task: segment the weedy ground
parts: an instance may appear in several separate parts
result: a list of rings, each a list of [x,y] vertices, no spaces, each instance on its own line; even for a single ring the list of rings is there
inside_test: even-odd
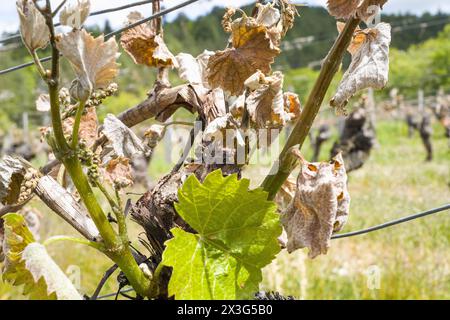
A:
[[[293,254],[281,253],[271,265],[265,268],[262,289],[279,291],[283,294],[305,299],[450,299],[450,215],[447,211],[375,232],[350,238],[333,240],[328,255],[309,260],[304,250]],[[343,232],[361,229],[413,213],[443,205],[450,201],[450,150],[442,128],[436,124],[433,136],[434,162],[424,163],[425,154],[418,133],[412,139],[407,138],[407,129],[405,123],[398,121],[384,121],[377,123],[378,146],[362,169],[351,173],[349,177],[349,188],[352,198],[350,218]],[[103,273],[112,263],[102,255],[90,248],[70,243],[57,243],[50,246],[49,251],[63,270],[67,271],[72,280],[76,282],[80,279],[80,291],[91,295]],[[61,234],[75,234],[60,218],[50,213],[36,199],[31,204],[43,214],[41,233],[42,239]],[[151,177],[157,177],[171,169],[163,160],[164,149],[158,148],[150,169]],[[22,299],[18,289],[0,283],[0,299]],[[102,294],[117,291],[116,273],[102,290]],[[321,159],[327,159],[332,140],[322,147]],[[131,222],[131,239],[136,239],[141,230]],[[312,153],[309,143],[305,143],[305,153],[307,160]],[[251,177],[256,177],[252,169],[244,175]]]

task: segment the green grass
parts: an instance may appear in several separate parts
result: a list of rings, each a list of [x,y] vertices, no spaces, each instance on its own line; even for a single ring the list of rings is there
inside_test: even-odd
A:
[[[263,290],[278,290],[283,294],[305,299],[450,299],[450,216],[448,211],[368,234],[345,239],[333,240],[328,255],[320,256],[313,260],[306,259],[306,250],[300,250],[290,255],[285,252],[281,253],[274,262],[264,270]],[[377,127],[379,147],[374,150],[369,160],[362,169],[351,173],[348,186],[352,197],[350,219],[343,232],[357,230],[450,202],[450,152],[441,127],[436,126],[433,141],[435,160],[429,164],[422,161],[426,157],[418,134],[411,139],[406,138],[406,126],[400,122],[380,122]],[[112,263],[103,255],[88,247],[65,242],[50,245],[49,252],[64,271],[70,266],[78,266],[81,271],[81,291],[91,295],[103,273]],[[42,213],[41,239],[60,234],[76,234],[61,219],[50,212],[36,200],[31,205]],[[150,169],[153,180],[168,171],[172,166],[164,161],[164,149],[158,148]],[[381,272],[380,290],[368,289],[366,271],[372,266],[377,266]],[[0,299],[18,299],[23,298],[17,289],[0,282]],[[252,167],[243,174],[253,179],[253,185],[257,185],[263,176],[257,168]],[[117,290],[116,273],[107,283],[102,293],[109,293]],[[322,148],[321,159],[326,160],[332,141],[328,141]],[[129,223],[133,240],[142,231],[134,223]],[[304,153],[307,158],[312,154],[307,142]]]

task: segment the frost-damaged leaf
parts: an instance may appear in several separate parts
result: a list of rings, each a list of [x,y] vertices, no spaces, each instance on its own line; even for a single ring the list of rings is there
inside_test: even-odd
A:
[[[238,129],[235,122],[231,120],[234,118],[231,114],[227,114],[223,116],[219,116],[210,122],[205,129],[203,136],[204,141],[220,141],[221,145],[225,145],[226,141],[230,141],[236,138],[238,145],[242,146],[246,145],[245,144],[244,138],[241,133]]]
[[[151,148],[155,148],[157,144],[164,136],[166,128],[167,127],[162,125],[156,124],[154,124],[150,126],[150,128],[145,131],[144,136],[145,138],[144,143]]]
[[[50,96],[47,94],[41,94],[36,101],[36,107],[37,111],[44,112],[46,112],[50,110]]]
[[[191,55],[186,53],[181,53],[176,56],[177,61],[179,66],[178,70],[180,78],[192,84],[199,84],[208,87],[208,83],[206,77],[206,70],[209,59],[215,53],[211,51],[205,50],[204,52],[195,58]]]
[[[286,35],[287,31],[293,27],[295,19],[299,14],[297,10],[296,5],[291,3],[291,1],[287,0],[279,0],[278,2],[280,3],[281,9],[281,35],[284,36]]]
[[[104,121],[103,132],[110,142],[116,155],[120,157],[132,158],[135,155],[141,153],[146,153],[146,149],[142,142],[131,129],[130,129],[112,114],[108,114]]]
[[[290,176],[283,184],[277,194],[276,195],[274,202],[275,201],[280,209],[286,209],[291,202],[295,195],[296,191],[296,180],[294,177]]]
[[[270,28],[279,22],[281,17],[280,10],[276,9],[274,3],[269,3],[265,5],[261,4],[262,3],[257,3],[256,5],[258,9],[258,12],[256,17],[256,21],[257,23],[265,26]]]
[[[333,16],[338,19],[348,19],[352,17],[357,17],[364,21],[368,21],[366,20],[376,13],[371,9],[371,6],[377,6],[381,8],[389,0],[328,0],[327,5],[329,13]]]
[[[347,49],[352,55],[353,55],[358,52],[362,45],[367,41],[367,37],[371,36],[372,37],[376,37],[377,33],[376,29],[370,28],[365,29],[363,30],[358,27],[355,31],[353,36],[352,41]],[[337,22],[337,28],[339,32],[340,34],[344,28],[345,24],[341,22]]]
[[[20,158],[7,155],[5,155],[0,163],[0,202],[4,204],[16,204],[19,198],[21,185],[24,179],[24,176],[29,165],[24,161]]]
[[[175,238],[166,242],[167,247],[163,255],[163,265],[174,267],[169,284],[169,295],[174,295],[176,299],[250,299],[257,290],[262,278],[261,269],[272,261],[280,249],[276,238],[281,234],[281,230],[275,204],[267,199],[267,194],[260,189],[249,190],[249,179],[238,180],[235,174],[224,178],[219,169],[207,175],[202,185],[194,175],[189,176],[178,193],[179,202],[174,204],[178,213],[198,234],[189,233],[177,228],[171,230]]]
[[[219,117],[223,117],[227,114],[225,102],[225,98],[223,90],[218,88],[212,90],[204,97],[202,106],[198,110],[199,113],[205,121],[207,125],[211,122]]]
[[[20,30],[22,38],[24,43],[30,51],[41,49],[45,48],[48,44],[50,39],[50,35],[49,30],[45,22],[45,18],[38,10],[32,0],[18,0],[16,3],[16,7],[19,15],[20,21]]]
[[[256,126],[257,128],[280,127],[284,126],[286,122],[290,120],[289,114],[285,111],[284,98],[282,90],[283,82],[283,74],[280,72],[274,72],[272,76],[265,76],[259,71],[254,74],[245,82],[245,86],[252,90],[246,100],[248,111],[252,121]]]
[[[327,6],[329,13],[333,16],[338,19],[347,19],[353,16],[355,13],[361,1],[362,0],[328,0],[327,2]]]
[[[389,47],[391,39],[391,28],[389,24],[385,23],[379,23],[373,30],[367,31],[367,35],[364,43],[360,47],[358,51],[353,54],[351,63],[348,69],[345,73],[334,97],[330,102],[331,106],[335,108],[338,114],[346,114],[345,107],[352,96],[358,91],[370,87],[376,89],[382,89],[386,84],[388,80],[389,66]]]
[[[6,214],[4,218],[5,237],[4,242],[5,263],[2,278],[15,286],[19,286],[23,285],[23,294],[28,295],[32,299],[82,300],[82,298],[73,285],[63,272],[46,252],[45,247],[35,241],[32,234],[26,226],[24,218],[18,214]]]
[[[97,139],[98,135],[97,131],[98,127],[98,120],[95,107],[90,107],[85,109],[85,113],[82,115],[80,123],[79,132],[79,138],[85,141],[87,147],[92,147]],[[74,117],[70,117],[63,121],[63,127],[65,135],[71,135],[73,130],[74,121],[75,121]]]
[[[146,23],[127,30],[122,33],[120,41],[123,48],[132,58],[136,64],[141,64],[153,67],[162,67],[177,66],[177,62],[176,59],[168,49],[161,36],[157,34],[152,23]],[[130,13],[128,17],[127,25],[129,25],[144,18],[140,13],[135,11]]]
[[[130,159],[122,157],[118,157],[109,161],[106,166],[104,172],[104,176],[107,182],[114,186],[119,186],[123,188],[127,187],[133,184],[133,178],[131,170]]]
[[[282,213],[281,221],[288,237],[287,249],[290,253],[297,249],[307,247],[309,248],[309,257],[313,258],[320,254],[326,254],[329,247],[331,235],[335,232],[340,231],[347,220],[349,212],[350,196],[347,189],[347,177],[342,157],[339,153],[330,163],[312,163],[302,160],[301,169],[297,181],[297,189],[294,198],[286,210]]]
[[[375,6],[381,9],[382,9],[384,5],[388,0],[362,0],[357,10],[356,14],[361,20],[366,21],[377,13],[378,12],[371,7]]]
[[[115,60],[118,56],[118,46],[114,37],[105,42],[103,35],[95,38],[84,30],[73,30],[73,31],[58,38],[57,43],[57,47],[61,52],[70,62],[77,76],[78,80],[76,84],[79,99],[87,100],[94,90],[98,89],[107,88],[112,82],[118,73],[118,65]]]
[[[301,105],[300,100],[297,94],[290,92],[285,92],[283,96],[284,98],[284,106],[285,110],[288,114],[288,118],[290,122],[291,121],[295,120],[300,116],[302,109]]]
[[[90,0],[77,0],[76,4],[68,5],[64,7],[60,14],[60,22],[62,25],[69,26],[75,29],[81,29],[81,28],[89,15],[90,11]]]
[[[283,83],[283,74],[280,72],[275,72],[271,77],[265,77],[262,73],[258,72],[257,77],[260,81],[255,85],[252,84],[252,76],[245,83],[249,88],[256,87],[249,95],[246,101],[248,110],[252,121],[255,123],[258,128],[264,128],[270,126],[280,126],[284,125],[286,121],[284,113],[284,101],[282,89]]]
[[[208,82],[213,89],[219,87],[233,95],[240,95],[244,90],[244,81],[258,70],[265,74],[269,73],[275,57],[280,53],[280,49],[273,43],[268,33],[267,27],[259,23],[252,17],[244,16],[233,21],[231,25],[232,34],[231,37],[232,47],[221,51],[217,51],[214,56],[210,57],[208,64]]]

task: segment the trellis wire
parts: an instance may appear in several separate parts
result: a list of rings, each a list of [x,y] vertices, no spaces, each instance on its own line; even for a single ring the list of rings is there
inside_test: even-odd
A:
[[[202,0],[190,0],[183,2],[170,8],[165,9],[144,19],[138,21],[105,35],[105,40],[117,35],[125,31],[133,28],[142,24],[163,16],[167,14],[182,8],[193,3],[197,2]],[[15,71],[34,65],[34,62],[29,62],[23,64],[0,71],[0,75],[6,74]],[[51,57],[47,57],[40,59],[41,62],[45,62],[51,60]]]
[[[411,215],[398,219],[394,220],[378,225],[369,228],[342,234],[337,234],[331,237],[331,239],[337,239],[355,236],[372,232],[378,230],[393,226],[399,224],[430,215],[436,213],[450,209],[450,204],[446,204],[446,205]]]
[[[435,208],[418,213],[414,214],[398,219],[394,220],[378,225],[365,229],[355,231],[341,234],[337,234],[331,237],[331,239],[338,239],[350,237],[368,233],[390,227],[399,224],[411,221],[420,218],[440,212],[445,211],[450,209],[450,203],[445,205]],[[111,293],[99,297],[96,299],[104,299],[118,295],[115,293]],[[119,291],[119,293],[124,293],[134,291],[133,287]]]

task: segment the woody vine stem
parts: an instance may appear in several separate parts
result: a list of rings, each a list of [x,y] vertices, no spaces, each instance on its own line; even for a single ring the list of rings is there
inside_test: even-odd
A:
[[[44,16],[50,32],[50,42],[52,49],[52,67],[51,72],[46,72],[44,79],[47,83],[49,92],[51,109],[51,117],[54,136],[54,141],[53,146],[58,159],[63,163],[83,201],[101,236],[104,243],[104,248],[103,253],[116,263],[123,272],[134,289],[142,296],[150,296],[151,281],[140,269],[131,252],[129,241],[124,228],[120,228],[118,235],[107,219],[105,214],[93,192],[92,188],[82,168],[80,160],[77,155],[78,143],[77,139],[78,133],[74,131],[72,138],[72,144],[69,145],[64,135],[60,113],[59,92],[59,51],[56,46],[56,39],[54,27],[52,19],[52,13],[50,1],[46,0],[45,8],[39,10]],[[77,114],[81,117],[84,102],[79,102]],[[124,215],[123,212],[114,211],[118,215]],[[124,216],[120,220],[124,223]]]

